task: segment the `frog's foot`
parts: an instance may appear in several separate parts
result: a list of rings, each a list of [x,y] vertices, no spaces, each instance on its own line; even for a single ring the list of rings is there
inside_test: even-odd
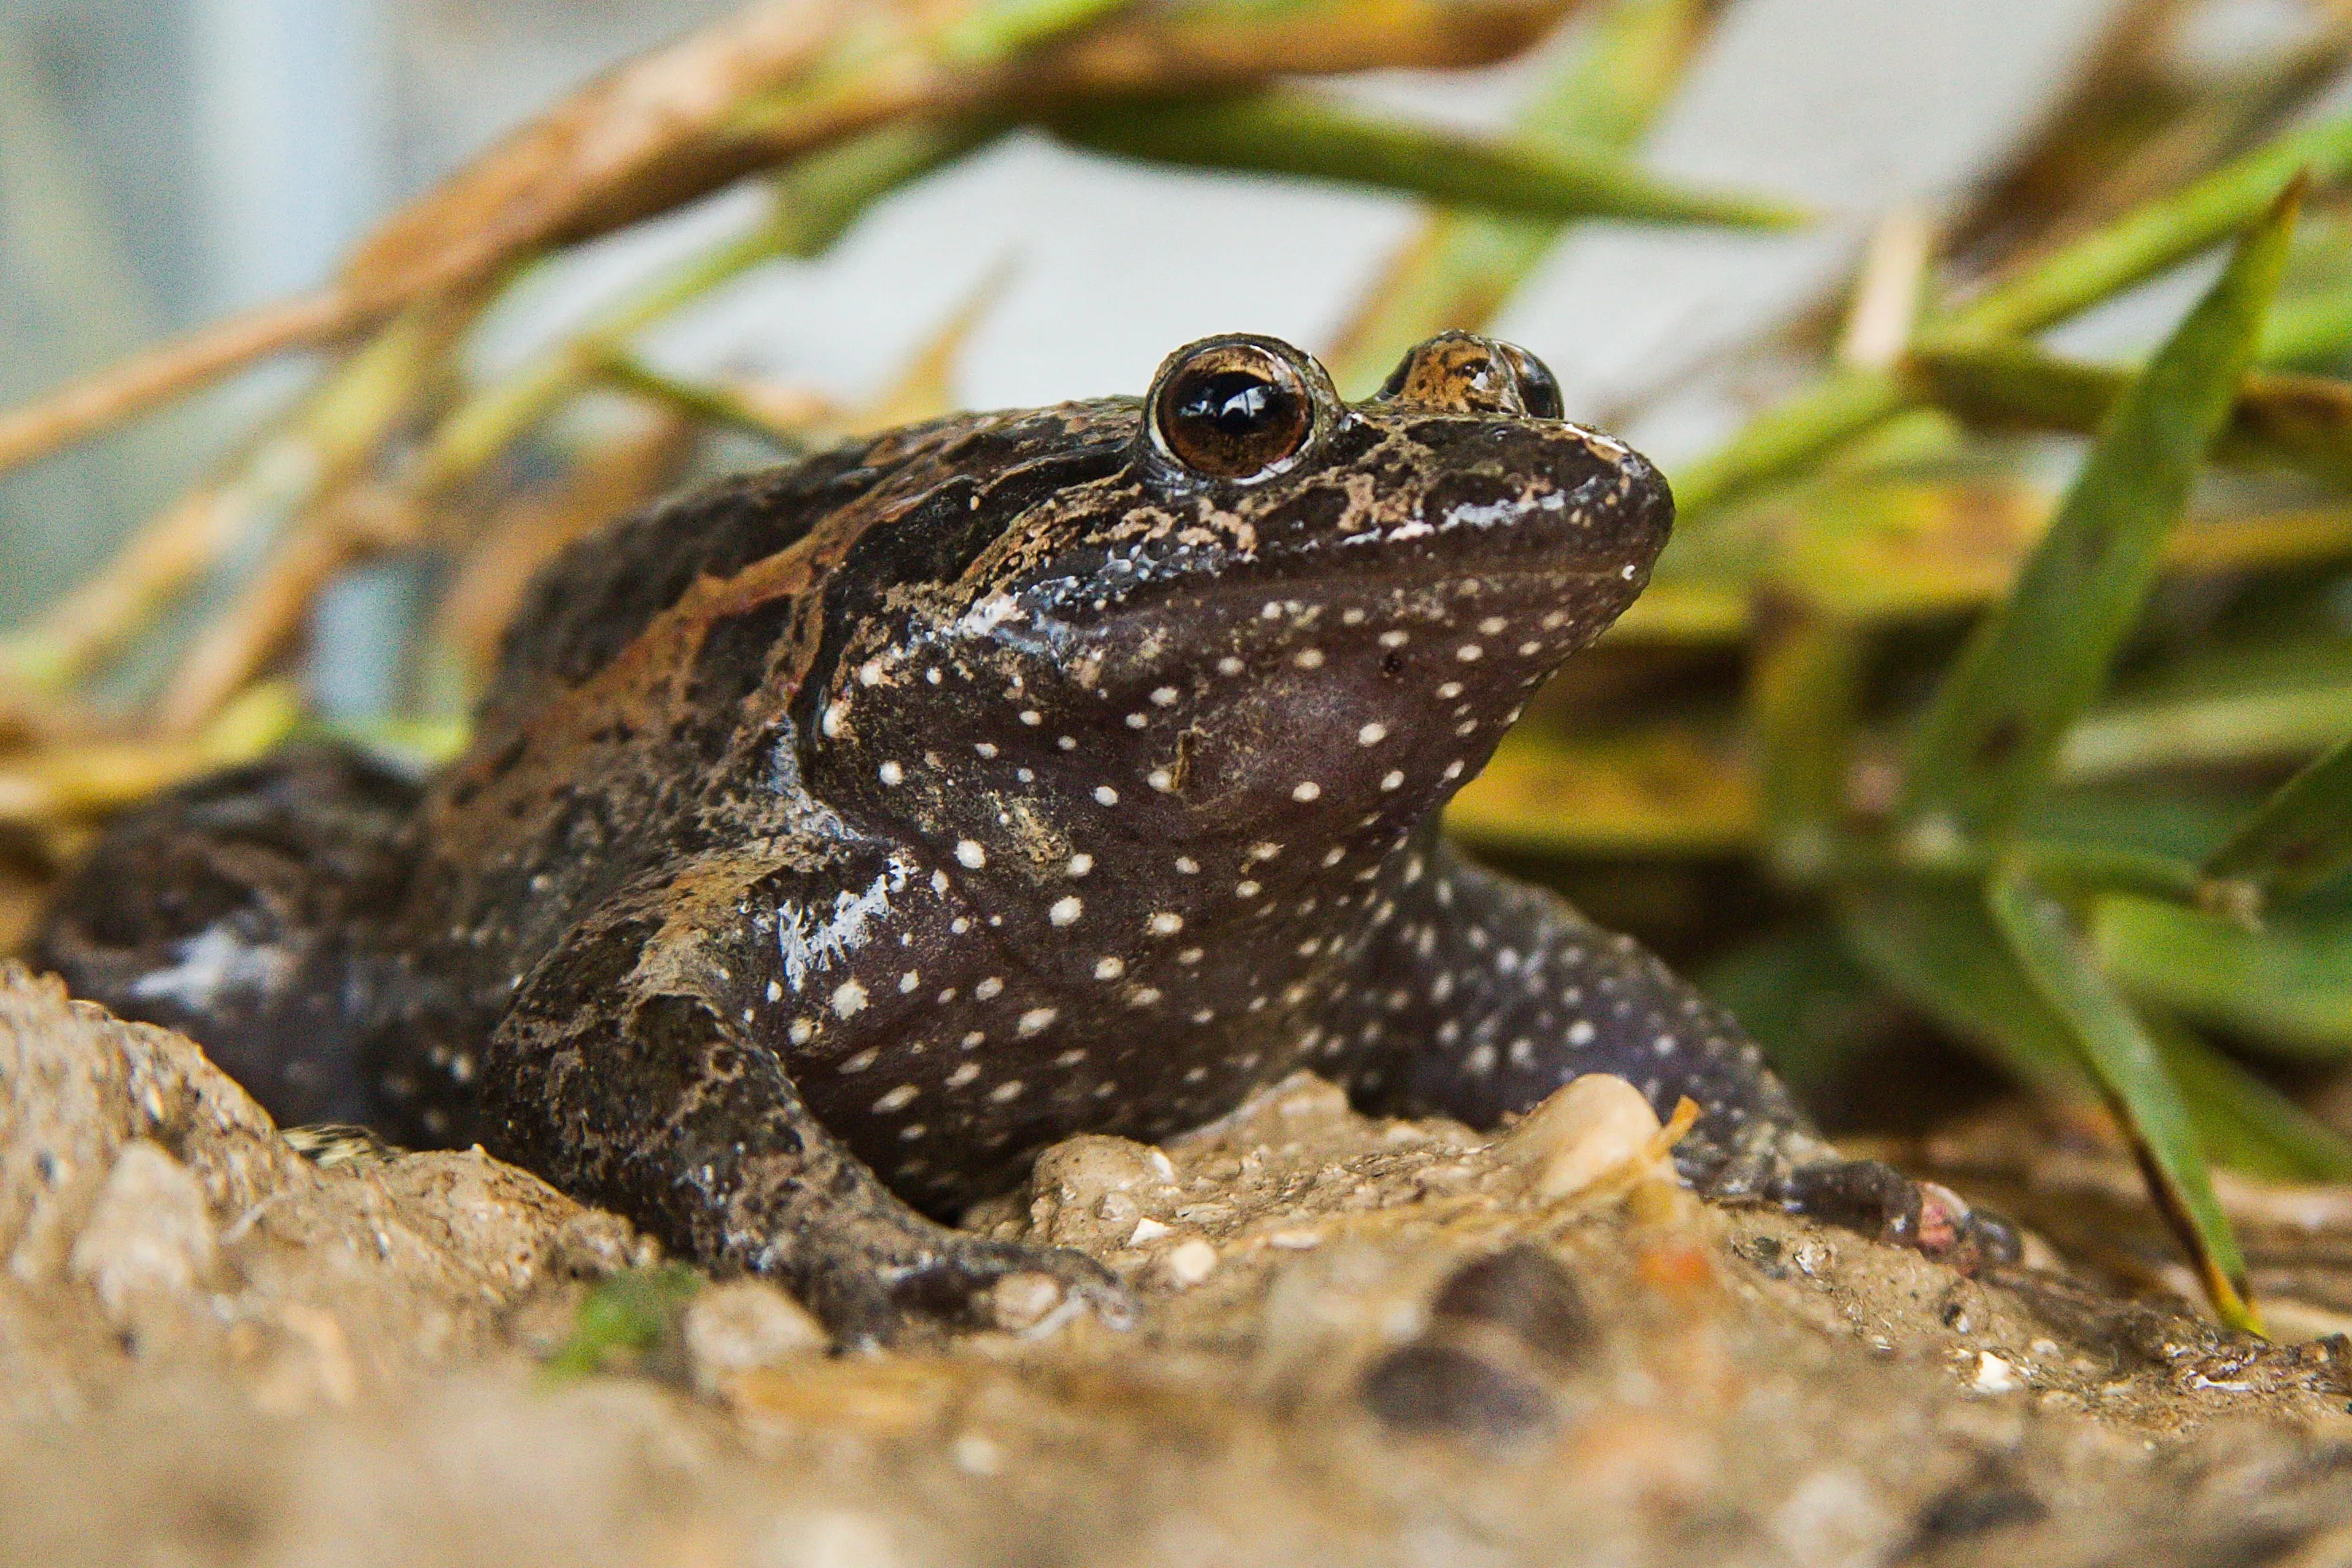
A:
[[[1915,1250],[1968,1274],[1986,1266],[2017,1261],[2022,1250],[2019,1236],[2011,1223],[1990,1212],[1976,1210],[1951,1190],[1936,1183],[1915,1180],[1875,1160],[1833,1160],[1797,1166],[1776,1185],[1774,1195],[1788,1210]]]
[[[891,1344],[925,1322],[953,1328],[996,1327],[1028,1333],[1046,1333],[1080,1312],[1088,1312],[1108,1326],[1124,1329],[1134,1320],[1134,1300],[1109,1270],[1081,1253],[983,1238],[921,1221],[921,1232],[903,1233],[817,1260],[805,1260],[793,1271],[800,1296],[845,1347]]]

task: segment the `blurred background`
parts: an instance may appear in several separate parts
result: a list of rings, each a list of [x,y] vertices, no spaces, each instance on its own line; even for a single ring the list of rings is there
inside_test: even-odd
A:
[[[604,67],[732,10],[723,0],[0,0],[0,403],[12,404],[153,340],[321,280],[368,224]],[[763,371],[852,397],[872,394],[997,268],[1003,281],[954,369],[956,396],[980,407],[1139,390],[1163,352],[1195,335],[1246,328],[1325,347],[1414,218],[1407,198],[1244,175],[1137,168],[1021,134],[896,196],[822,260],[772,262],[663,326],[649,351],[678,370]],[[1829,221],[1804,234],[1761,235],[1586,226],[1559,244],[1497,325],[1549,360],[1586,416],[1617,415],[1674,386],[1724,347],[1838,285],[1869,222],[1894,206],[1948,202],[2015,144],[2116,8],[2110,0],[1749,0],[1731,7],[1646,144],[1652,167],[1698,182],[1777,192],[1819,207]],[[291,380],[282,370],[157,423],[0,480],[0,620],[14,619],[86,572],[123,529],[183,487]],[[1545,68],[1541,53],[1493,68],[1352,78],[1344,89],[1369,102],[1453,123],[1496,128]],[[724,194],[657,227],[605,243],[544,287],[532,319],[551,322],[621,290],[743,205]],[[2218,63],[2309,35],[2319,17],[2293,0],[2225,0],[2200,9],[2191,47]],[[1697,450],[1738,415],[1696,396],[1644,410],[1636,435],[1669,456]],[[384,663],[352,648],[355,668]]]

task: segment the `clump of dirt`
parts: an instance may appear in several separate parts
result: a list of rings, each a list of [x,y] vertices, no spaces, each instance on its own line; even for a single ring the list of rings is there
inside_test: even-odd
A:
[[[477,1152],[311,1164],[186,1040],[68,1002],[52,983],[0,972],[0,1553],[22,1562],[811,1564],[1483,1563],[2324,1563],[2352,1553],[2352,1354],[2339,1339],[2264,1346],[2154,1301],[2124,1301],[2043,1269],[1965,1279],[1916,1255],[1768,1211],[1712,1209],[1672,1181],[1662,1138],[1589,1088],[1505,1135],[1353,1115],[1332,1087],[1302,1076],[1167,1148],[1080,1136],[1045,1153],[1027,1190],[975,1211],[975,1227],[1085,1249],[1122,1274],[1144,1303],[1136,1327],[1116,1333],[1014,1281],[997,1299],[998,1327],[912,1353],[839,1356],[791,1300],[759,1281],[646,1291],[656,1250],[626,1226]],[[583,1338],[629,1301],[677,1301],[617,1359],[582,1354]],[[604,1358],[633,1370],[557,1376]]]

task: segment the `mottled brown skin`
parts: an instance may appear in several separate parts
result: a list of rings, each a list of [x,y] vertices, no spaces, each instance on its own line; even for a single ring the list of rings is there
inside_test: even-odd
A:
[[[305,753],[196,788],[127,821],[58,905],[42,951],[85,995],[192,1030],[285,1118],[363,1120],[406,1142],[482,1142],[578,1195],[625,1211],[691,1258],[783,1278],[848,1339],[887,1338],[911,1314],[961,1315],[1006,1271],[1039,1270],[1117,1317],[1123,1299],[1092,1262],[954,1232],[935,1219],[1016,1180],[1037,1147],[1079,1130],[1155,1139],[1202,1122],[1301,1066],[1333,1077],[1367,1106],[1496,1121],[1585,1071],[1622,1072],[1664,1111],[1687,1093],[1704,1113],[1683,1164],[1719,1191],[1782,1191],[1821,1151],[1738,1027],[1627,940],[1598,931],[1557,899],[1457,862],[1434,835],[1435,810],[1486,758],[1528,692],[1633,601],[1668,533],[1665,484],[1623,444],[1563,422],[1548,371],[1508,344],[1452,333],[1413,352],[1380,399],[1348,406],[1312,360],[1268,339],[1215,339],[1172,355],[1150,396],[952,419],[882,435],[670,503],[583,542],[544,574],[519,618],[467,756],[419,790],[340,753]],[[1867,1167],[1812,1165],[1802,1179],[1894,1235],[1916,1225],[1918,1189]]]

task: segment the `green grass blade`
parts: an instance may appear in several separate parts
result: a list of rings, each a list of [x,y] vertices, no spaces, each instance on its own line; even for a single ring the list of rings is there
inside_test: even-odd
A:
[[[2093,951],[2066,906],[2030,876],[2011,872],[1995,878],[1986,891],[1987,905],[2020,966],[2047,1005],[2063,1019],[2123,1125],[2127,1128],[2154,1197],[2198,1267],[2216,1312],[2233,1326],[2259,1332],[2260,1322],[2246,1296],[2244,1266],[2231,1227],[2213,1193],[2203,1141],[2155,1040],[2097,966]]]
[[[2088,1103],[2094,1097],[2068,1026],[2044,1001],[2012,957],[1974,885],[1920,882],[1857,887],[1841,900],[1838,915],[1841,934],[1854,956],[1897,994],[2043,1099],[2062,1104]]]
[[[2283,1054],[2329,1061],[2352,1057],[2352,925],[2340,921],[2274,921],[2259,931],[2216,914],[2134,897],[2102,900],[2093,925],[2093,939],[2108,971],[2127,992],[2184,1016],[2230,1030]]]
[[[1905,810],[1914,837],[1931,841],[1985,840],[2003,834],[2046,776],[2064,732],[2095,697],[2161,567],[2166,537],[2179,517],[2198,465],[2226,418],[2282,271],[2300,194],[2299,187],[2282,197],[2242,243],[2221,277],[2133,383],[2007,601],[1981,622],[1932,703],[1908,749]]]
[[[2352,1178],[2352,1145],[2283,1093],[2186,1030],[2153,1017],[2145,1022],[2193,1116],[2201,1146],[2212,1164],[2271,1180],[2341,1182]]]
[[[1901,1014],[1874,974],[1858,964],[1832,928],[1809,924],[1762,935],[1713,964],[1697,977],[1702,989],[1738,1019],[1764,1050],[1774,1070],[1802,1098],[1840,1080],[1864,1060],[1886,1023]]]
[[[2208,862],[2204,869],[2210,877],[2247,886],[2264,901],[2290,897],[2311,890],[2352,867],[2352,740],[2346,740],[2308,767],[2263,803]]]
[[[1353,398],[1370,394],[1409,348],[1443,330],[1480,330],[1550,248],[1563,226],[1550,220],[1447,210],[1434,213],[1387,269],[1325,361],[1344,393]],[[1722,6],[1721,0],[1620,0],[1596,17],[1585,45],[1568,57],[1517,115],[1508,133],[1511,143],[1539,152],[1582,149],[1622,150],[1635,144],[1678,85]]]
[[[2116,295],[2243,230],[2273,207],[2283,189],[2303,173],[2318,185],[2329,185],[2352,173],[2352,115],[2287,132],[2178,192],[2150,203],[2043,258],[2021,274],[1939,319],[1934,331],[1964,337],[1998,338],[2028,336]]]
[[[2284,368],[2334,369],[2352,348],[2352,280],[2345,280],[2327,289],[2281,301],[2274,308],[2264,333],[2258,359],[2263,364]]]
[[[2017,277],[1923,327],[1917,340],[1924,345],[1943,335],[1982,340],[2030,336],[2188,259],[2257,219],[2300,171],[2323,186],[2352,174],[2352,116],[2284,134],[2170,196],[2157,200],[2040,260]],[[1764,413],[1709,457],[1673,476],[1682,522],[1686,526],[1803,470],[1814,461],[1912,403],[1898,377],[1881,371],[1843,371]]]
[[[1412,193],[1451,204],[1559,221],[1592,216],[1654,224],[1780,228],[1805,221],[1797,208],[1766,197],[1695,190],[1654,176],[1629,159],[1602,149],[1538,148],[1410,121],[1364,114],[1322,96],[1286,89],[1195,99],[1115,100],[1068,111],[1052,122],[1062,140],[1091,150],[1158,162],[1340,181]]]

